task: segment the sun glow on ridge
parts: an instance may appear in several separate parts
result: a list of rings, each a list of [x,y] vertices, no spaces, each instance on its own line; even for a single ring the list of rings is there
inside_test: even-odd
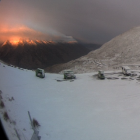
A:
[[[24,25],[16,25],[12,27],[13,26],[7,25],[1,25],[0,28],[0,41],[2,44],[2,46],[5,46],[6,44],[10,44],[15,47],[20,46],[30,45],[33,46],[40,44],[48,44],[52,43],[54,44],[58,42],[77,43],[75,42],[78,42],[74,40],[71,36],[67,36],[63,35],[62,37],[61,33],[59,37],[58,34],[54,35],[53,33],[53,36],[50,32],[48,33],[43,33],[39,31],[28,27]]]
[[[17,37],[13,38],[12,37],[9,41],[12,45],[17,46],[19,44],[23,44],[23,41],[21,40]]]

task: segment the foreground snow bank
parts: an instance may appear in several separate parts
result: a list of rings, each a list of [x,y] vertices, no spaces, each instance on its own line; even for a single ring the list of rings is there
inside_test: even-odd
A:
[[[23,70],[15,68],[8,66],[3,67],[3,64],[0,65],[0,87],[2,99],[6,107],[0,109],[1,113],[0,113],[2,121],[8,136],[12,140],[18,139],[14,130],[15,127],[20,136],[21,140],[29,140],[33,133],[30,123],[28,115],[28,111],[30,111],[32,117],[36,119],[41,125],[38,129],[42,140],[94,140],[92,139],[101,140],[119,140],[117,139],[125,140],[123,139],[132,140],[140,140],[140,135],[139,131],[140,129],[140,83],[136,79],[132,80],[122,80],[120,76],[119,79],[113,80],[108,79],[104,80],[98,80],[95,75],[95,73],[77,74],[77,79],[73,81],[63,81],[59,82],[56,80],[62,80],[64,75],[56,74],[52,74],[46,73],[46,79],[41,79],[35,76],[35,72],[27,70]],[[11,121],[4,121],[2,113],[6,110]]]

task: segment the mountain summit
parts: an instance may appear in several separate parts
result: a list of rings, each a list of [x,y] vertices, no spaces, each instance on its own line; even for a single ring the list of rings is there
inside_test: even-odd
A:
[[[25,40],[17,39],[18,40],[14,39],[16,40],[8,40],[2,43],[2,46],[10,45],[14,47],[20,46],[31,45],[38,46],[36,45],[40,45],[51,44],[49,43],[54,44],[58,43],[59,42],[53,41],[39,40],[28,40],[30,39]],[[71,42],[66,42],[69,43],[78,43],[75,41],[69,41]]]
[[[54,41],[50,41],[40,40],[31,40],[27,39],[29,40],[8,40],[2,43],[2,46],[10,45],[14,47],[21,46],[29,45],[33,45],[38,46],[36,45],[42,44],[55,43]]]

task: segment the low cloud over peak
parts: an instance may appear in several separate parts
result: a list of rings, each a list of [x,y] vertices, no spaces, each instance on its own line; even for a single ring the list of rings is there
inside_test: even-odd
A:
[[[48,41],[65,42],[76,42],[76,40],[71,36],[67,36],[65,35],[52,30],[53,31],[49,30],[49,32],[46,31],[42,32],[28,27],[24,25],[17,25],[10,27],[12,26],[4,25],[0,25],[0,42],[2,42],[8,40],[28,40],[26,39],[33,40],[43,40]],[[55,34],[53,33],[56,32]]]

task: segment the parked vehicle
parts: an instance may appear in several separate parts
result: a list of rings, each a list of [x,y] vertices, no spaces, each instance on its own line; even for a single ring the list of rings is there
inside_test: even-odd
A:
[[[131,71],[129,67],[127,66],[122,66],[122,73],[127,76],[130,76],[131,75]]]
[[[69,70],[65,70],[67,71],[64,71],[64,79],[76,79],[76,76],[75,76],[73,71]]]
[[[102,79],[106,79],[105,78],[104,72],[100,70],[99,72],[98,70],[98,78]]]
[[[36,71],[36,76],[41,78],[45,78],[45,73],[43,69],[37,68]]]

